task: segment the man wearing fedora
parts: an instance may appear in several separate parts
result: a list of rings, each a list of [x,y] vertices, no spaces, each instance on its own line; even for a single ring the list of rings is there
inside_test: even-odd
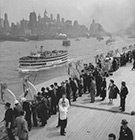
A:
[[[26,120],[28,124],[28,128],[30,132],[32,126],[31,123],[31,105],[27,100],[26,98],[22,97],[21,99],[22,103],[22,107],[25,112],[26,112],[25,117]]]
[[[126,85],[126,82],[122,81],[121,84],[120,98],[120,109],[122,112],[125,111],[125,103],[126,97],[128,93],[128,89]]]
[[[118,140],[133,140],[133,134],[131,129],[127,126],[128,122],[125,118],[124,121],[123,119],[121,123],[122,125],[120,129],[119,138]]]
[[[15,140],[15,138],[12,132],[12,130],[14,121],[13,117],[14,119],[14,116],[12,108],[10,108],[11,105],[8,101],[5,105],[6,112],[5,113],[4,122],[5,120],[5,125],[9,140]]]

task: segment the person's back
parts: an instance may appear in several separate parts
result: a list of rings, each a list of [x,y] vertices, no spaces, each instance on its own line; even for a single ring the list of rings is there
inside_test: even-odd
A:
[[[24,111],[21,111],[20,114],[20,116],[16,118],[15,122],[15,126],[17,126],[16,133],[17,137],[18,136],[20,140],[28,140],[28,131],[27,122],[24,118]]]

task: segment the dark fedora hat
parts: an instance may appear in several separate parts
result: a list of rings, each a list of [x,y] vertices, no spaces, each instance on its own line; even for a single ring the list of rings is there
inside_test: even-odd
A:
[[[122,81],[121,83],[124,87],[126,84],[126,82]]]
[[[6,105],[4,106],[10,107],[12,105],[8,102],[4,104]]]
[[[44,91],[46,89],[43,87],[42,86],[41,91]]]
[[[122,124],[124,125],[129,123],[128,122],[126,119],[123,119],[121,123]]]
[[[114,83],[114,80],[110,79],[110,82],[113,83]]]

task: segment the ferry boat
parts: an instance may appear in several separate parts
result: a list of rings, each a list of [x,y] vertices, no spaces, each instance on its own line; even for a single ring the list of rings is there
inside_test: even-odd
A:
[[[28,56],[21,57],[19,60],[19,66],[18,71],[24,72],[35,71],[43,70],[45,69],[54,67],[59,66],[67,62],[68,60],[68,51],[66,50],[59,50],[47,51],[43,51],[43,46],[41,46],[39,51],[36,53],[32,53]]]

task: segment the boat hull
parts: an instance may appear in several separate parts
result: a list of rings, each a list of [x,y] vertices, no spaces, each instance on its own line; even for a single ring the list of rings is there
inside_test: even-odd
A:
[[[68,62],[68,60],[66,59],[64,60],[58,60],[53,62],[49,62],[47,65],[43,65],[35,66],[37,65],[33,66],[21,66],[18,68],[16,69],[20,72],[25,72],[38,71],[52,68],[61,66]]]

